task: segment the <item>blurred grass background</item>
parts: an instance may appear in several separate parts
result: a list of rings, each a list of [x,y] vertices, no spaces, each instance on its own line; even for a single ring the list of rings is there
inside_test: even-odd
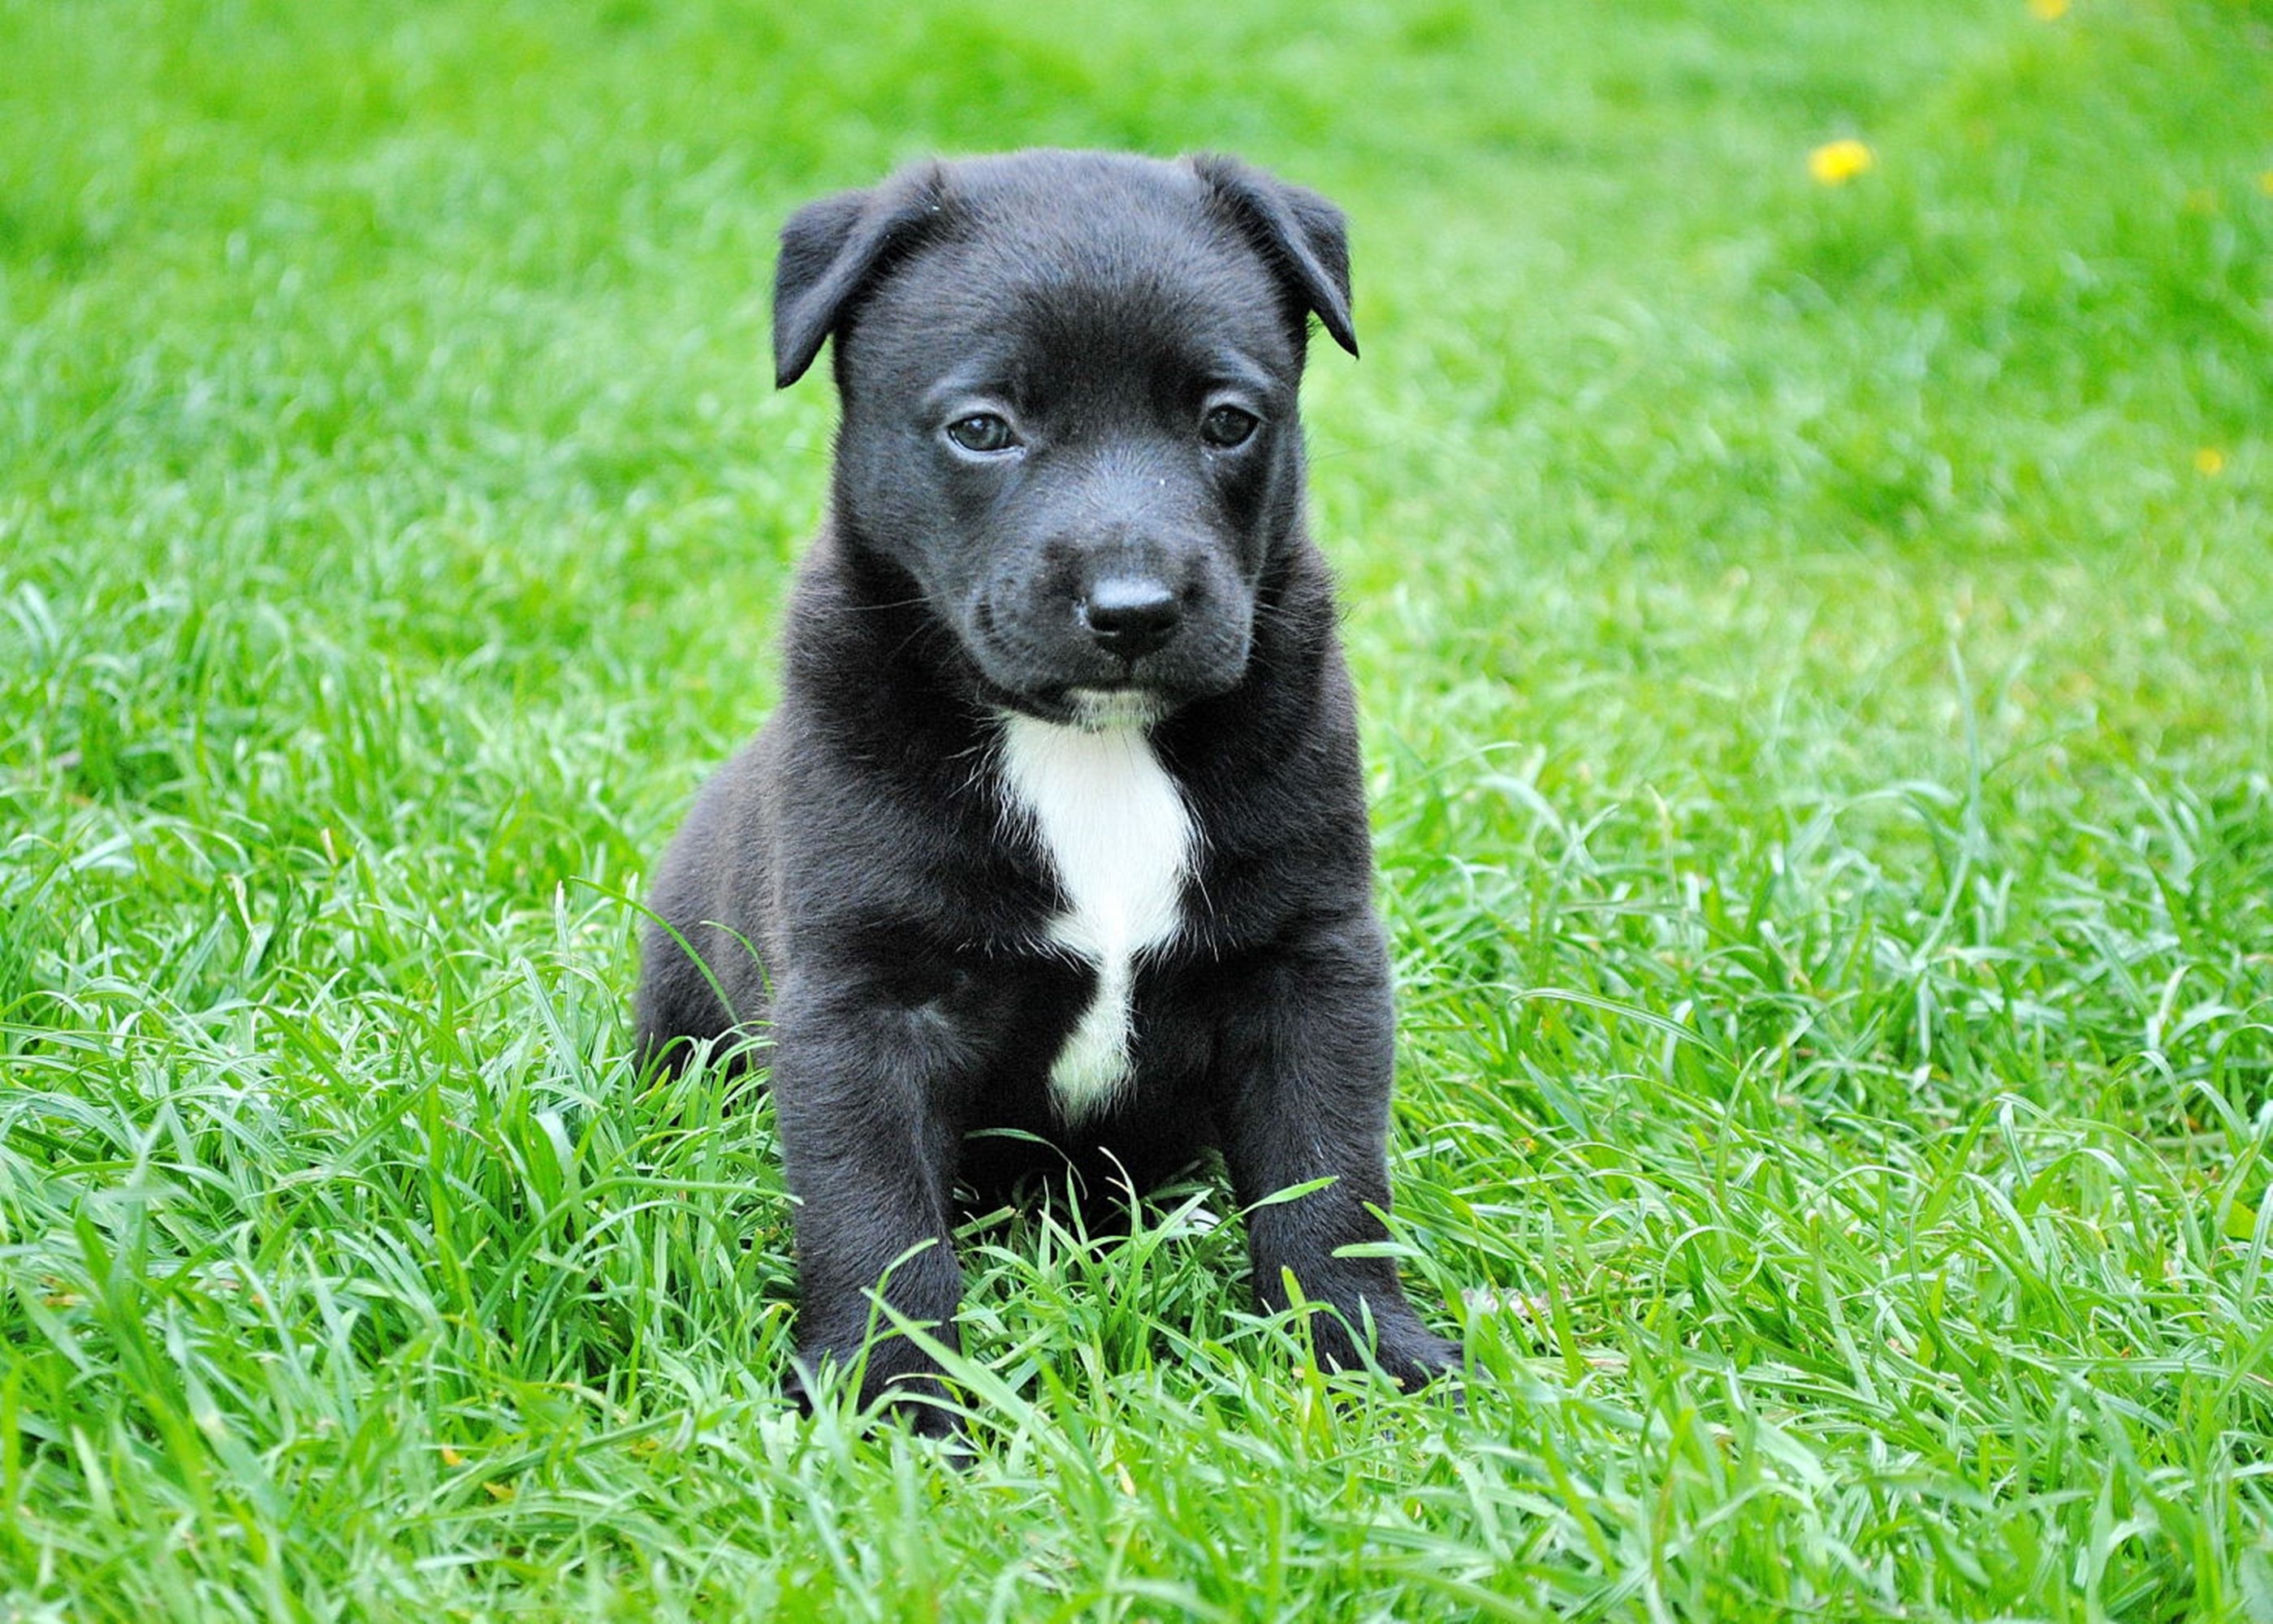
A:
[[[2256,0],[1577,6],[1234,4],[1042,9],[0,0],[0,1575],[16,1616],[1449,1617],[2273,1618],[2273,1318],[2265,1306],[2273,1052],[2273,13]],[[827,391],[763,386],[772,233],[794,205],[916,156],[1039,143],[1236,151],[1332,194],[1352,214],[1363,363],[1322,351],[1309,391],[1317,527],[1345,579],[1406,1007],[1398,1191],[1415,1280],[1474,1351],[1466,1412],[1318,1381],[1239,1293],[1235,1225],[1202,1233],[1173,1201],[1152,1233],[1109,1247],[1039,1224],[971,1239],[971,1383],[991,1396],[971,1473],[785,1407],[786,1225],[763,1108],[701,1080],[642,1095],[624,1063],[631,894],[695,780],[764,714],[779,588],[822,498]],[[1826,184],[1809,154],[1859,139],[1869,167]]]

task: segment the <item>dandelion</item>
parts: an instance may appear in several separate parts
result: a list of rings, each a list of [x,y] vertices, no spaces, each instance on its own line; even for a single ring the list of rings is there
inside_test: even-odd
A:
[[[2038,20],[2047,23],[2056,21],[2067,14],[2070,8],[2070,0],[2028,0],[2028,9],[2030,14]]]
[[[2207,477],[2215,477],[2223,472],[2226,463],[2226,457],[2223,451],[2216,447],[2206,446],[2196,450],[2194,458],[2194,465],[2199,473]]]
[[[1825,185],[1842,184],[1872,168],[1875,163],[1875,155],[1868,146],[1860,140],[1849,138],[1833,141],[1817,147],[1809,154],[1808,161],[1809,172],[1817,182]]]

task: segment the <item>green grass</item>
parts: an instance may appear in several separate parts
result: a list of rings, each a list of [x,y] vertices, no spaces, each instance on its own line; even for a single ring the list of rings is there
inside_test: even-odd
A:
[[[2052,23],[2012,4],[1062,4],[1025,9],[4,0],[0,73],[0,1577],[10,1616],[1237,1619],[2273,1619],[2273,15],[2254,0],[2085,1]],[[967,1381],[984,1400],[971,1471],[782,1398],[793,1285],[767,1107],[705,1075],[642,1091],[626,1060],[633,897],[692,786],[766,711],[780,587],[822,498],[827,392],[763,386],[771,233],[795,203],[917,154],[1041,142],[1238,150],[1330,191],[1354,216],[1363,363],[1320,352],[1310,398],[1317,527],[1345,577],[1404,1000],[1396,1180],[1412,1281],[1473,1351],[1466,1411],[1313,1374],[1241,1293],[1239,1236],[1169,1198],[1135,1239],[1105,1246],[1037,1219],[971,1235]],[[1811,147],[1864,138],[1877,166],[1835,189],[1809,180]]]

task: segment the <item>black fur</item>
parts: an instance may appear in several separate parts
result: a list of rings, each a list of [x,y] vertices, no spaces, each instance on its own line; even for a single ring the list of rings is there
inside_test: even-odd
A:
[[[1459,1358],[1409,1307],[1390,1261],[1334,1253],[1382,1238],[1393,1011],[1377,913],[1354,718],[1327,571],[1303,529],[1298,392],[1310,317],[1354,353],[1343,221],[1331,203],[1234,161],[1036,152],[919,168],[801,210],[785,228],[775,300],[777,378],[793,382],[831,336],[843,409],[830,515],[801,567],[787,624],[784,695],[761,736],[709,782],[660,867],[654,909],[702,956],[708,976],[663,928],[649,932],[637,1014],[642,1049],[670,1061],[692,1040],[764,1029],[797,1229],[804,1361],[850,1363],[862,1348],[879,1280],[894,1308],[951,1342],[962,1282],[950,1239],[958,1182],[995,1200],[1031,1171],[1071,1162],[1093,1189],[1157,1183],[1219,1149],[1242,1204],[1322,1177],[1332,1186],[1248,1219],[1257,1296],[1282,1306],[1288,1274],[1317,1304],[1316,1348],[1331,1365],[1358,1358],[1345,1321],[1400,1381],[1422,1382]],[[1008,812],[993,753],[1005,709],[1060,722],[1080,715],[1084,692],[1144,695],[1159,710],[1149,736],[1199,835],[1179,937],[1138,962],[1130,1082],[1100,1114],[1069,1126],[1056,1113],[1046,1077],[1095,981],[1044,937],[1063,902],[1046,857]],[[931,1361],[889,1332],[868,1345],[865,1392],[936,1393]],[[1159,646],[1099,629],[1130,581],[1174,610]],[[1013,428],[1015,448],[971,453],[946,432],[981,413]],[[1216,406],[1257,423],[1244,444],[1219,445],[1200,427]],[[1057,1149],[989,1134],[1020,1128]]]

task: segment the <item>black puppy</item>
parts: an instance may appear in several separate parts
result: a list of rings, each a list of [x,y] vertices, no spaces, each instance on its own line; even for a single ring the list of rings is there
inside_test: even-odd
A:
[[[770,1026],[770,1078],[796,1217],[804,1363],[851,1363],[873,1327],[873,1293],[951,1343],[962,1282],[950,1237],[958,1182],[994,1198],[1035,1169],[1073,1164],[1092,1187],[1155,1184],[1218,1148],[1242,1205],[1316,1179],[1329,1185],[1249,1216],[1255,1289],[1268,1307],[1307,1298],[1321,1359],[1349,1365],[1367,1338],[1381,1366],[1410,1386],[1456,1362],[1459,1349],[1423,1328],[1387,1259],[1341,1252],[1382,1239],[1393,1021],[1350,694],[1327,569],[1305,533],[1298,393],[1310,316],[1354,355],[1343,217],[1324,198],[1234,161],[1034,152],[910,168],[878,187],[813,203],[784,228],[774,308],[777,383],[795,382],[831,334],[842,409],[829,517],[800,570],[787,626],[784,698],[762,733],[707,785],[660,866],[637,1010],[643,1051]],[[888,1323],[867,1348],[864,1395],[935,1396],[937,1367]]]

